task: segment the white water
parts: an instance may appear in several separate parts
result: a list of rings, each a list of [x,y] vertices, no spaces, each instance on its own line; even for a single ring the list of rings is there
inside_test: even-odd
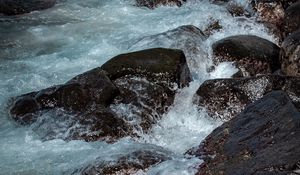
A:
[[[199,70],[199,65],[203,68],[211,66],[210,57],[212,43],[227,36],[238,34],[253,34],[274,41],[276,40],[269,34],[263,26],[255,23],[254,19],[236,18],[231,17],[224,7],[213,5],[205,1],[190,2],[180,8],[174,7],[161,7],[154,10],[135,7],[132,1],[124,0],[63,0],[51,9],[16,17],[0,17],[0,134],[0,174],[68,174],[99,157],[104,160],[113,159],[120,155],[139,149],[156,149],[155,145],[169,151],[172,159],[152,168],[145,174],[195,174],[195,169],[202,161],[195,158],[187,159],[182,155],[188,149],[199,144],[220,122],[211,120],[205,113],[192,103],[194,93],[203,81],[210,78],[230,77],[236,70],[230,63],[222,63],[209,75],[205,69]],[[100,66],[110,58],[121,53],[128,52],[131,45],[137,39],[167,31],[183,25],[194,25],[203,30],[208,24],[211,19],[219,20],[224,29],[212,35],[202,44],[201,49],[205,51],[205,55],[193,55],[193,59],[199,57],[198,63],[189,65],[195,79],[190,86],[179,91],[176,97],[174,105],[158,124],[154,126],[151,132],[134,141],[129,138],[125,138],[114,144],[109,144],[102,142],[87,143],[82,141],[76,141],[66,142],[58,139],[43,142],[28,128],[19,126],[10,119],[7,113],[7,103],[10,97],[37,90],[65,82],[74,76],[95,67]],[[203,57],[208,60],[203,62]]]

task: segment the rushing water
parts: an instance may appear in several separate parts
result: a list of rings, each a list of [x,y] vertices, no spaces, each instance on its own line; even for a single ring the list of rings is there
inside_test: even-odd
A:
[[[172,159],[150,168],[145,174],[193,174],[201,161],[195,158],[185,158],[183,153],[190,148],[199,144],[199,142],[221,123],[210,119],[205,112],[193,104],[193,95],[203,81],[210,78],[230,77],[237,70],[229,63],[222,63],[211,73],[207,73],[205,68],[211,66],[210,56],[212,43],[227,36],[238,34],[253,34],[277,42],[263,26],[255,23],[254,18],[232,17],[224,7],[213,5],[206,1],[191,1],[181,7],[160,7],[154,10],[133,6],[133,1],[125,0],[61,0],[55,7],[44,11],[13,17],[0,17],[0,158],[0,174],[69,174],[79,167],[100,158],[104,160],[115,159],[120,155],[140,149],[165,149]],[[20,127],[11,120],[8,114],[7,105],[10,97],[37,90],[65,82],[74,76],[95,67],[100,66],[110,58],[121,53],[152,47],[147,45],[131,47],[135,41],[140,38],[164,32],[183,25],[194,25],[204,30],[212,19],[220,21],[223,29],[214,33],[200,45],[205,54],[190,56],[197,61],[189,66],[195,79],[190,86],[178,91],[174,104],[160,122],[155,125],[149,133],[136,140],[125,138],[113,144],[102,142],[87,143],[82,141],[72,141],[68,142],[58,139],[43,142],[36,136],[31,127]]]

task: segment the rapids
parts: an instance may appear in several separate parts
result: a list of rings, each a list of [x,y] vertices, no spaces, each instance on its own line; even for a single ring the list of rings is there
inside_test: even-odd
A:
[[[193,96],[201,83],[207,79],[229,77],[237,71],[230,63],[221,63],[213,72],[209,73],[205,69],[212,65],[210,59],[212,43],[227,36],[238,34],[253,34],[275,42],[278,42],[262,25],[255,22],[254,18],[232,17],[224,7],[211,4],[206,0],[190,1],[181,7],[161,7],[151,10],[134,6],[133,1],[127,0],[60,0],[56,6],[47,10],[13,17],[0,16],[0,158],[0,174],[69,174],[99,157],[104,160],[115,159],[122,154],[141,149],[155,150],[160,149],[166,150],[172,159],[150,168],[146,173],[138,172],[142,174],[151,174],[182,175],[195,173],[195,169],[202,161],[195,158],[188,158],[183,155],[190,148],[197,145],[215,128],[222,123],[211,119],[205,114],[205,110],[193,105]],[[101,65],[113,56],[135,50],[151,47],[147,45],[131,47],[138,39],[167,31],[183,25],[193,25],[203,30],[212,19],[219,21],[223,29],[214,33],[200,45],[205,54],[191,56],[196,59],[196,64],[188,63],[195,80],[188,87],[178,91],[174,104],[169,111],[152,129],[150,133],[139,133],[140,139],[124,138],[113,144],[102,142],[89,143],[82,141],[72,141],[68,142],[58,139],[43,142],[33,131],[33,127],[18,126],[8,115],[9,98],[25,93],[42,89],[57,84],[63,83],[78,74]],[[119,106],[116,110],[124,113],[128,112],[125,106]],[[165,43],[166,47],[171,43]]]

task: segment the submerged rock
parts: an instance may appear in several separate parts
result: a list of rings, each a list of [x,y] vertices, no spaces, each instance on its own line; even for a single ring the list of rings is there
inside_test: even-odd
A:
[[[206,107],[210,115],[217,118],[221,118],[223,121],[227,121],[243,110],[245,106],[261,98],[265,94],[273,90],[283,90],[287,92],[287,93],[298,108],[300,109],[300,77],[294,77],[274,75],[265,75],[263,76],[253,77],[249,78],[233,79],[220,79],[208,80],[203,83],[197,91],[198,99],[198,105]]]
[[[283,41],[280,54],[281,58],[281,69],[286,75],[295,76],[300,76],[300,28],[299,30],[295,32],[290,35]]]
[[[79,174],[86,175],[102,174],[109,175],[118,175],[123,174],[125,175],[134,174],[138,172],[143,172],[144,174],[146,170],[150,167],[158,164],[171,158],[168,156],[168,152],[159,150],[139,150],[127,154],[118,158],[117,160],[113,161],[100,161],[101,159],[86,167],[78,171],[81,173]]]
[[[131,45],[129,49],[132,50],[140,49],[141,48],[146,49],[159,47],[166,48],[178,49],[183,51],[186,57],[188,65],[190,66],[190,69],[194,69],[193,72],[200,70],[205,70],[206,68],[201,66],[206,65],[202,63],[208,61],[208,57],[203,47],[203,43],[208,37],[198,28],[192,25],[185,25],[165,32],[154,35],[148,36],[138,39]]]
[[[17,15],[27,13],[34,11],[47,9],[50,8],[55,5],[56,1],[57,0],[0,0],[0,13],[4,14],[5,15]]]
[[[235,36],[231,36],[220,40],[213,44],[212,49],[213,47],[213,53],[215,57],[215,62],[219,62],[230,61],[235,63],[245,77],[250,76],[254,76],[260,74],[269,74],[274,72],[280,68],[279,57],[280,48],[275,44],[265,39],[256,36],[250,35],[237,35]]]
[[[300,141],[300,114],[286,94],[281,91],[273,91],[254,103],[247,106],[245,110],[230,121],[225,123],[216,129],[203,141],[199,147],[189,153],[202,158],[205,162],[199,167],[198,175],[210,174],[215,175],[221,174],[228,175],[253,174],[296,174],[300,169],[299,163],[300,151],[299,147]]]
[[[187,1],[185,0],[136,0],[136,5],[139,6],[144,6],[149,8],[152,9],[156,8],[156,7],[164,5],[165,6],[179,6],[179,7],[185,2]]]

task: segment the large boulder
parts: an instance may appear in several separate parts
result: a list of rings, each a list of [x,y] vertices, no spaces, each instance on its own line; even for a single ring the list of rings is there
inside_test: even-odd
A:
[[[168,108],[173,102],[176,90],[179,87],[186,87],[191,79],[191,77],[185,56],[182,51],[172,49],[154,48],[130,53],[117,56],[105,63],[101,68],[107,71],[109,76],[120,91],[120,93],[115,99],[111,106],[114,111],[134,125],[136,129],[141,130],[144,132],[148,130],[153,124],[157,122],[168,109]],[[126,111],[124,114],[124,107]]]
[[[288,95],[281,91],[273,91],[254,103],[247,106],[243,112],[230,121],[225,123],[216,129],[201,143],[199,147],[189,151],[189,153],[202,158],[205,162],[199,168],[198,175],[217,175],[221,174],[226,175],[232,175],[251,174],[256,175],[260,174],[269,175],[298,174],[300,170],[299,163],[300,151],[299,147],[300,141],[300,113],[294,106]]]
[[[212,49],[213,47],[214,61],[218,63],[226,61],[235,62],[237,66],[245,77],[250,76],[254,76],[260,74],[269,74],[274,72],[280,68],[279,57],[280,48],[275,44],[265,39],[252,35],[237,35],[235,36],[231,36],[220,40],[213,44]]]
[[[143,172],[144,174],[148,168],[156,165],[171,158],[168,154],[170,154],[169,152],[161,150],[149,150],[145,149],[147,150],[140,150],[134,151],[120,157],[116,160],[106,161],[101,160],[96,161],[89,165],[77,171],[78,172],[83,175],[94,175],[98,174],[115,175],[119,175],[121,174],[126,175],[139,173]]]
[[[0,0],[0,13],[4,14],[5,15],[17,15],[27,13],[34,11],[47,9],[50,8],[55,5],[56,1],[57,0]]]
[[[298,1],[290,6],[285,10],[285,14],[284,25],[285,35],[287,36],[291,33],[299,29],[300,27],[300,1]]]
[[[300,77],[294,77],[275,75],[265,75],[263,76],[253,77],[249,78],[233,79],[220,79],[208,80],[203,83],[199,88],[196,93],[198,97],[198,104],[206,108],[211,117],[219,118],[224,121],[228,121],[244,109],[245,106],[261,98],[265,94],[273,90],[282,90],[286,91],[293,101],[300,110]]]
[[[281,62],[281,70],[287,75],[296,76],[300,76],[300,28],[299,30],[295,32],[290,35],[283,41],[280,54]]]
[[[147,7],[151,9],[153,9],[159,6],[179,6],[179,7],[185,2],[187,1],[185,0],[136,0],[136,5],[139,6],[143,6]]]
[[[74,112],[84,112],[91,108],[95,106],[108,106],[112,102],[114,98],[119,92],[115,86],[107,76],[105,71],[104,71],[99,68],[94,69],[77,76],[66,83],[61,85],[54,86],[43,90],[22,95],[13,99],[13,103],[10,112],[13,118],[17,121],[21,123],[28,124],[34,122],[34,117],[37,112],[53,108],[62,108],[67,111]]]
[[[89,141],[102,140],[113,141],[121,137],[127,136],[132,134],[130,126],[114,112],[108,108],[110,104],[118,94],[119,92],[117,88],[110,80],[107,76],[105,71],[99,68],[94,69],[89,71],[75,77],[66,83],[45,89],[40,91],[22,95],[13,99],[13,103],[10,112],[12,118],[21,124],[31,125],[33,129],[42,139],[47,140],[56,138],[60,138],[66,140],[82,140]]]
[[[188,85],[191,79],[190,71],[189,70],[184,53],[180,50],[173,49],[157,48],[152,48],[154,49],[149,49],[130,53],[122,54],[115,57],[111,59],[100,67],[109,73],[107,74],[111,80],[115,80],[119,78],[124,76],[131,75],[143,76],[150,80],[154,82],[164,82],[169,85],[176,85],[179,87],[183,87]]]
[[[192,25],[186,25],[161,33],[137,39],[130,47],[129,50],[146,49],[159,47],[166,48],[178,49],[183,51],[185,55],[190,69],[193,69],[193,73],[202,70],[202,71],[206,71],[206,67],[202,67],[208,64],[202,64],[208,61],[207,55],[203,47],[203,43],[207,38],[203,32],[198,28]]]

